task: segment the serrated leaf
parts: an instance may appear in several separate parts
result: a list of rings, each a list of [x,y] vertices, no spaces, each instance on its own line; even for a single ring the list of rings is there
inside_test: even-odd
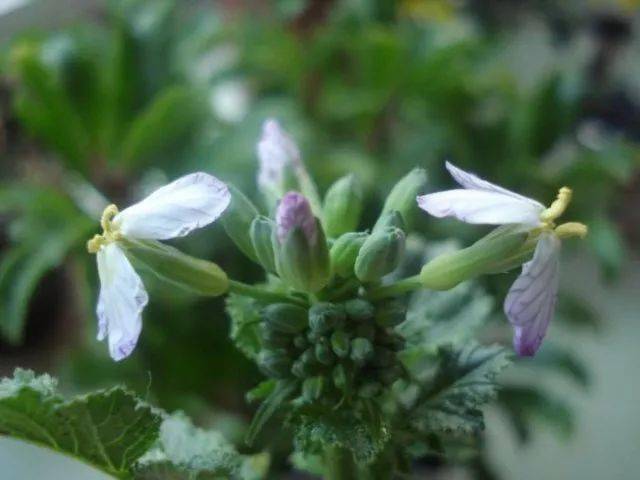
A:
[[[147,405],[140,402],[134,395],[119,387],[100,391],[66,400],[56,393],[56,381],[47,375],[36,377],[33,372],[17,369],[13,378],[3,379],[0,383],[0,433],[6,435],[31,442],[77,458],[118,478],[129,478],[131,469],[136,461],[147,451],[156,439],[161,419],[160,415]]]
[[[390,437],[390,431],[388,426],[384,421],[378,409],[371,408],[361,415],[357,415],[351,410],[341,410],[337,412],[325,412],[320,415],[298,414],[294,417],[296,430],[294,440],[296,451],[312,456],[323,453],[328,447],[337,448],[344,448],[351,451],[356,461],[361,464],[371,463],[382,452]]]
[[[496,396],[498,388],[495,378],[510,362],[508,352],[500,346],[481,346],[473,342],[461,348],[443,348],[440,352],[440,359],[431,381],[427,382],[426,386],[415,404],[412,420],[413,426],[423,432],[447,432],[474,433],[483,429],[484,425],[481,407]]]
[[[182,414],[175,414],[165,419],[160,428],[160,436],[157,446],[140,459],[136,473],[136,479],[173,480],[201,480],[225,478],[240,478],[248,480],[262,479],[268,470],[269,462],[268,456],[262,455],[248,457],[241,455],[219,432],[197,428]]]
[[[230,336],[238,349],[251,360],[256,360],[261,347],[261,340],[258,328],[260,320],[259,312],[261,307],[258,301],[251,298],[234,294],[229,294],[226,300],[226,310],[231,320]]]
[[[293,393],[297,386],[295,381],[285,380],[280,380],[265,400],[258,408],[247,431],[245,441],[248,445],[252,444],[257,436],[271,417],[275,414],[284,401],[288,399]]]

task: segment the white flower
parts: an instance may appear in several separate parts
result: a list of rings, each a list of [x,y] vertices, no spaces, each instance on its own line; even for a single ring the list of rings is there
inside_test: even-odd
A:
[[[136,345],[142,326],[141,313],[149,300],[144,285],[127,258],[120,243],[124,238],[162,240],[184,236],[193,230],[204,226],[216,220],[230,204],[230,195],[226,185],[213,176],[201,172],[187,175],[155,191],[140,202],[129,207],[119,213],[114,204],[106,208],[101,222],[104,232],[88,242],[88,251],[97,254],[97,262],[100,284],[97,312],[99,322],[98,341],[108,337],[111,357],[118,362],[130,355]]]
[[[556,227],[554,222],[565,210],[571,199],[571,190],[565,187],[560,190],[557,198],[548,209],[540,203],[500,187],[462,170],[447,162],[446,167],[452,176],[463,188],[424,195],[417,198],[419,207],[434,216],[439,217],[452,216],[467,223],[500,225],[505,224],[517,224],[538,238],[532,260],[523,265],[521,274],[513,284],[505,300],[504,310],[514,329],[514,348],[519,355],[530,356],[536,353],[544,337],[553,314],[557,297],[559,273],[559,258],[561,238],[586,235],[586,226],[575,223],[567,223]]]

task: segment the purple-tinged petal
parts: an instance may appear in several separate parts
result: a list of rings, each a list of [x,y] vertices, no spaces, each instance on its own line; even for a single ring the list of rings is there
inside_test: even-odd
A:
[[[276,218],[277,234],[278,240],[282,243],[286,238],[290,231],[297,227],[302,229],[309,243],[313,245],[316,242],[317,232],[316,220],[313,214],[308,200],[301,194],[297,192],[289,192],[281,199],[276,212]]]
[[[262,129],[262,135],[258,143],[256,148],[259,161],[258,184],[260,187],[270,191],[277,191],[284,185],[285,173],[286,169],[291,168],[295,171],[302,167],[300,152],[294,140],[285,132],[277,121],[273,119],[269,119],[264,122]]]
[[[510,322],[514,327],[514,348],[517,354],[523,356],[531,356],[536,353],[546,333],[549,324],[553,316],[557,297],[559,274],[559,263],[560,241],[557,236],[552,233],[542,233],[539,239],[532,260],[523,265],[522,272],[510,289],[504,302],[504,310]]]

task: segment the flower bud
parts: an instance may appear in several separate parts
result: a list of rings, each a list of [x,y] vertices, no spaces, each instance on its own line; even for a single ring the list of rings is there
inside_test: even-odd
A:
[[[349,232],[339,237],[334,243],[330,251],[331,266],[334,273],[342,277],[348,277],[353,275],[355,262],[360,249],[369,235],[361,232]]]
[[[378,326],[385,328],[392,328],[405,321],[407,308],[405,302],[390,300],[377,307],[375,314],[375,321]]]
[[[405,376],[405,372],[400,364],[396,364],[388,368],[384,368],[378,371],[378,377],[381,382],[386,385],[390,385],[401,379]]]
[[[343,330],[337,330],[332,333],[331,339],[331,346],[333,351],[338,357],[343,358],[347,357],[349,353],[350,347],[350,339],[348,334]]]
[[[254,261],[258,261],[250,235],[250,227],[253,221],[259,214],[258,210],[246,196],[233,185],[228,185],[231,196],[231,202],[220,219],[226,232],[240,250],[251,259]]]
[[[363,194],[361,184],[353,174],[338,179],[331,187],[330,187],[325,196],[323,208],[324,218],[324,224],[327,236],[333,238],[337,237],[345,233],[353,231],[357,228],[362,210]]]
[[[522,258],[522,248],[525,244],[528,234],[509,226],[507,227],[500,227],[467,248],[438,256],[423,267],[420,274],[420,280],[424,287],[436,290],[446,290],[454,287],[461,282],[482,274],[500,271],[503,267],[512,265],[512,258]]]
[[[322,302],[314,305],[309,309],[309,326],[312,331],[322,334],[329,331],[345,320],[345,313],[343,308],[338,305],[326,302]]]
[[[275,350],[262,350],[258,356],[258,365],[265,375],[275,378],[286,378],[290,376],[291,360],[288,356],[286,350],[282,349]]]
[[[259,331],[263,346],[270,349],[284,348],[289,346],[291,340],[289,336],[278,330],[273,329],[272,327],[265,323],[261,323],[259,326]]]
[[[195,293],[207,296],[218,296],[224,294],[228,289],[228,279],[226,273],[214,263],[192,257],[181,252],[174,247],[152,240],[141,240],[123,239],[121,242],[130,261],[144,265],[161,279]]]
[[[351,341],[351,351],[350,358],[355,362],[359,364],[365,363],[373,354],[373,347],[371,343],[368,339],[364,338],[357,337]]]
[[[405,221],[399,211],[395,210],[391,210],[381,214],[381,215],[373,229],[374,232],[381,230],[387,227],[395,227],[400,229],[404,231],[406,227]]]
[[[324,385],[324,377],[320,376],[317,376],[305,379],[302,385],[302,394],[304,399],[308,402],[312,402],[319,399],[322,393]]]
[[[348,379],[346,371],[342,364],[338,364],[332,372],[332,377],[334,385],[340,390],[345,390],[347,383]]]
[[[358,322],[363,322],[370,319],[374,316],[374,309],[373,305],[365,300],[358,298],[352,299],[344,303],[345,312],[349,319]]]
[[[293,339],[293,343],[296,348],[301,350],[306,349],[309,345],[307,338],[303,335],[298,335]]]
[[[362,398],[369,399],[373,398],[379,394],[382,389],[382,385],[377,382],[367,382],[358,389],[358,396]]]
[[[404,252],[405,246],[405,235],[403,231],[397,228],[392,227],[388,227],[372,233],[366,240],[360,250],[355,265],[355,271],[357,278],[364,282],[370,282],[378,280],[383,276],[393,271],[398,265]]]
[[[272,240],[275,229],[275,223],[270,219],[263,216],[257,216],[250,224],[249,234],[254,254],[258,261],[267,271],[272,273],[276,271],[275,256]]]
[[[294,335],[299,333],[306,329],[308,323],[307,314],[307,310],[296,305],[283,303],[269,305],[262,310],[262,317],[266,325],[273,329],[286,334]]]
[[[383,218],[384,214],[392,210],[397,210],[401,214],[407,228],[411,228],[416,216],[418,209],[416,198],[419,195],[427,193],[428,181],[426,170],[420,168],[416,168],[410,172],[397,183],[392,189],[385,202],[379,222]]]
[[[311,292],[319,291],[328,283],[330,275],[330,265],[328,251],[324,233],[318,221],[313,215],[309,204],[305,197],[295,192],[290,192],[284,196],[279,205],[276,214],[276,231],[272,240],[276,254],[276,266],[278,273],[282,279],[296,289]]]
[[[315,346],[315,354],[316,358],[321,364],[329,366],[333,364],[335,360],[335,356],[331,349],[330,345],[326,339],[322,338]]]

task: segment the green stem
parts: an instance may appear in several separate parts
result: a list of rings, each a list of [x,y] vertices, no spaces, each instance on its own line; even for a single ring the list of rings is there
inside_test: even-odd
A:
[[[263,300],[269,302],[280,302],[293,303],[302,306],[307,306],[304,300],[286,294],[265,290],[262,288],[250,285],[230,279],[229,282],[229,291],[237,294],[254,298],[259,300]]]
[[[388,285],[381,286],[373,289],[369,292],[368,297],[372,300],[378,300],[384,298],[395,296],[419,289],[422,287],[419,275],[414,275],[416,276],[409,277]]]
[[[343,447],[328,447],[324,455],[324,480],[354,480],[358,478],[356,465],[353,458],[351,451]]]

